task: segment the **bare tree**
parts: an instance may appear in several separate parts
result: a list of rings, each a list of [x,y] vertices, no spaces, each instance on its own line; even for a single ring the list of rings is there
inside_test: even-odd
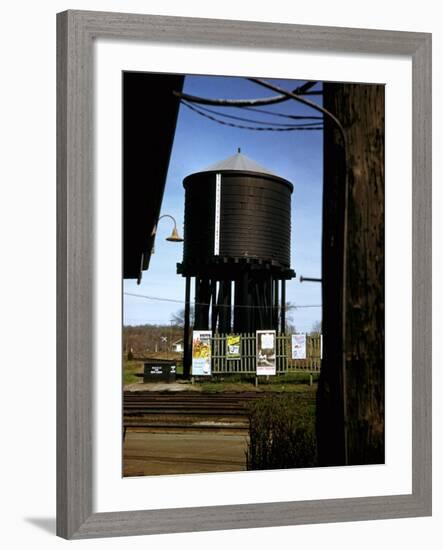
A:
[[[295,304],[291,302],[286,302],[285,305],[286,318],[285,321],[286,323],[285,332],[295,333],[296,332],[296,328],[293,315],[297,308]]]
[[[185,312],[184,308],[176,312],[177,313],[172,314],[170,321],[173,326],[180,327],[184,327]],[[194,309],[192,305],[190,308],[190,324],[193,325],[194,323]]]
[[[322,322],[320,321],[315,321],[312,326],[310,333],[312,335],[320,335],[322,331]]]

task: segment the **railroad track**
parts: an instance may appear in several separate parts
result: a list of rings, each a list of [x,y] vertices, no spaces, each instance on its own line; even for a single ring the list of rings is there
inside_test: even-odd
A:
[[[194,392],[124,392],[123,404],[125,417],[137,417],[151,415],[168,415],[216,417],[231,417],[246,416],[248,405],[268,395],[279,395],[277,394],[250,392],[228,392],[213,394],[205,394]],[[310,396],[299,395],[300,399],[314,399]]]
[[[123,406],[124,410],[123,435],[124,440],[127,430],[141,429],[153,433],[171,433],[202,432],[206,431],[243,434],[247,433],[249,423],[247,413],[248,405],[269,395],[283,395],[269,392],[228,392],[213,394],[204,394],[196,392],[156,392],[142,391],[140,392],[124,392]],[[311,401],[316,398],[311,394],[297,394],[297,398]]]

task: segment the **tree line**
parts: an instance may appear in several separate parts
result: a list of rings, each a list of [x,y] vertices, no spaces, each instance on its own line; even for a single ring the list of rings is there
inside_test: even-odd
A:
[[[156,324],[130,325],[123,327],[123,351],[126,356],[129,354],[133,356],[145,356],[152,353],[168,351],[172,351],[173,344],[183,339],[184,316],[184,309],[181,309],[171,315],[170,323]],[[289,314],[287,318],[287,332],[297,332],[296,327],[291,316],[291,312],[294,312],[296,308],[288,302],[287,307]],[[310,334],[316,334],[321,332],[321,321],[316,321],[313,325]],[[191,327],[193,323],[193,308],[191,308]]]

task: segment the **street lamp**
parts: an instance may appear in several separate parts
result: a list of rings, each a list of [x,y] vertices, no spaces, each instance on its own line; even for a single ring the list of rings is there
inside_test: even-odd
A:
[[[184,240],[178,233],[176,221],[174,217],[168,214],[164,214],[158,218],[157,222],[154,226],[151,233],[151,239],[152,244],[150,252],[148,250],[148,254],[154,254],[155,250],[155,238],[158,225],[159,221],[163,218],[168,217],[173,221],[174,225],[172,232],[170,236],[166,238],[167,241],[172,242],[183,242]],[[145,254],[146,253],[142,252],[141,256],[139,273],[137,281],[138,286],[141,282],[145,258]]]
[[[158,222],[163,218],[167,217],[171,219],[173,221],[174,225],[172,232],[170,236],[166,238],[167,241],[172,242],[183,242],[184,239],[179,235],[175,218],[173,216],[166,214],[164,214],[158,218],[157,224],[154,227],[152,232],[152,236],[155,236],[158,225]],[[154,246],[152,249],[152,254],[154,251]]]

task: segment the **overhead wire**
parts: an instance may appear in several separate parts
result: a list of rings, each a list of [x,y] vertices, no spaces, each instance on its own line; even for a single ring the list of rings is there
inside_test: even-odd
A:
[[[239,108],[243,110],[247,110],[257,112],[264,114],[269,114],[277,117],[281,117],[291,119],[299,120],[303,119],[310,120],[319,120],[323,121],[323,116],[315,115],[294,115],[288,114],[278,111],[274,111],[267,109],[258,108],[249,106],[244,106],[242,107],[233,105],[234,108]]]
[[[180,300],[171,298],[160,297],[128,292],[123,292],[124,295],[128,296],[156,301],[172,303],[176,303],[185,305],[188,303],[184,300]],[[245,305],[240,304],[236,305],[222,304],[217,304],[216,307],[219,308],[223,307],[230,308],[234,308],[263,309],[263,306]],[[313,304],[302,304],[300,305],[291,305],[290,309],[315,308],[321,308],[321,305]],[[211,303],[201,302],[192,302],[188,302],[189,305],[205,306],[209,306]],[[272,305],[273,309],[277,308],[281,308],[281,306],[273,306]],[[286,305],[284,309],[289,309]]]
[[[288,100],[287,95],[283,94],[267,98],[249,99],[213,99],[196,96],[182,92],[174,91],[173,94],[177,97],[188,101],[192,103],[197,103],[207,105],[230,106],[254,106],[274,104],[283,102]],[[294,94],[302,95],[319,82],[315,81],[311,82],[307,82],[293,90]]]
[[[219,124],[236,128],[258,131],[274,131],[278,132],[287,131],[308,131],[321,130],[324,128],[321,126],[315,126],[299,125],[301,126],[292,125],[288,127],[274,126],[249,126],[225,121],[220,119],[201,110],[190,103],[185,101],[181,101],[181,103],[191,110],[202,116],[211,120]]]
[[[298,94],[294,92],[288,91],[278,86],[263,80],[256,78],[248,78],[248,80],[255,83],[272,90],[277,91],[285,95],[288,99],[292,99],[299,102],[304,104],[326,115],[329,119],[333,121],[338,128],[341,134],[344,143],[346,143],[346,138],[344,130],[342,125],[338,119],[329,111],[323,107],[314,102],[302,97]]]
[[[323,124],[323,120],[315,122],[301,123],[296,124],[271,122],[260,120],[247,118],[220,112],[215,110],[200,106],[199,105],[198,109],[215,115],[245,122],[249,122],[259,124],[265,124],[271,126],[293,127],[312,126],[317,126]],[[182,99],[182,103],[189,106],[189,103]]]

